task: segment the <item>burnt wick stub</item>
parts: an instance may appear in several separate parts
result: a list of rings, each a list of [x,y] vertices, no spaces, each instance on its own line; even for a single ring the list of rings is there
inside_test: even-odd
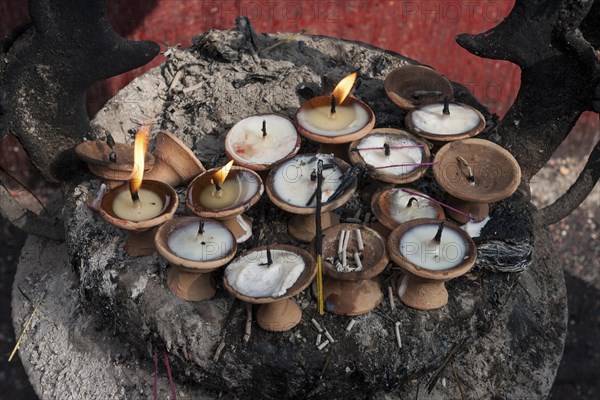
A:
[[[109,147],[109,148],[114,149],[115,143],[114,139],[110,133],[107,133],[106,142]]]
[[[204,225],[205,225],[204,221],[199,221],[199,225],[197,234],[198,234],[199,237],[201,235],[204,234]]]
[[[331,106],[330,113],[333,117],[336,113],[336,100],[335,95],[332,94],[331,97]]]
[[[419,204],[418,199],[414,197],[410,197],[410,198],[407,204],[407,207],[412,207],[412,205],[415,201],[417,204],[418,205]]]
[[[263,120],[262,123],[262,127],[261,129],[263,137],[267,136],[266,124],[266,120]]]
[[[384,146],[384,152],[386,156],[389,156],[390,154],[390,145],[388,143],[384,143],[383,148]]]
[[[449,98],[446,96],[444,99],[444,104],[443,111],[442,111],[444,115],[450,115],[449,104]]]
[[[474,172],[472,167],[463,157],[459,156],[457,159],[463,168],[466,168],[466,177],[468,181],[471,185],[475,184]]]
[[[434,242],[436,243],[440,243],[441,241],[442,234],[445,226],[445,222],[443,221],[441,221],[438,227],[438,229],[434,238],[433,239]]]
[[[117,163],[117,156],[115,152],[113,151],[111,151],[109,155],[109,161],[113,163]]]

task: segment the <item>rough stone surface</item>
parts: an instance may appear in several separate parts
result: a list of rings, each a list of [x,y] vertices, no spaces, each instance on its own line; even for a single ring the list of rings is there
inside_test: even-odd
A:
[[[478,271],[449,283],[450,303],[441,310],[422,312],[401,306],[392,311],[386,301],[374,312],[357,318],[358,323],[349,335],[344,330],[350,319],[328,315],[317,317],[315,304],[308,290],[296,298],[304,312],[302,323],[292,331],[280,334],[263,332],[253,323],[253,335],[246,347],[242,341],[245,312],[221,288],[210,302],[190,303],[177,298],[165,285],[166,263],[157,256],[128,259],[123,250],[125,233],[109,225],[84,204],[99,182],[94,180],[76,187],[66,205],[68,262],[77,274],[81,302],[100,329],[109,330],[131,345],[137,362],[148,363],[155,348],[168,350],[177,382],[192,390],[200,388],[209,396],[279,398],[283,397],[382,398],[397,396],[406,397],[430,391],[432,398],[483,398],[497,395],[506,398],[544,397],[550,389],[562,351],[566,327],[565,281],[553,255],[543,250],[549,247],[546,232],[534,232],[536,252],[530,269],[519,275]],[[383,79],[394,68],[410,60],[363,45],[325,38],[304,36],[259,54],[252,52],[239,31],[211,31],[196,39],[190,52],[173,51],[167,62],[134,82],[113,99],[94,121],[95,125],[126,136],[143,121],[155,117],[155,129],[170,129],[192,148],[207,167],[220,165],[225,159],[222,143],[227,130],[239,119],[260,112],[280,112],[291,117],[303,99],[299,93],[319,93],[323,75],[325,85],[360,67],[363,78],[354,93],[374,108],[379,126],[403,127],[403,114],[384,96]],[[255,236],[245,247],[272,242],[292,243],[285,231],[287,216],[264,199],[248,212],[255,220]],[[338,340],[329,352],[316,350],[310,317],[318,318]],[[356,195],[339,213],[342,218],[367,209]],[[401,322],[403,349],[397,348],[393,334],[394,321]],[[257,38],[259,50],[271,45],[278,37],[262,35]],[[384,288],[394,282],[397,273],[390,269],[381,276]],[[219,362],[212,359],[221,339],[226,343]],[[437,192],[430,175],[418,184]],[[304,143],[303,151],[314,149],[312,144]],[[523,230],[532,233],[526,220]],[[450,354],[446,369],[442,362]],[[179,188],[181,199],[186,188]],[[262,224],[268,214],[269,224]]]

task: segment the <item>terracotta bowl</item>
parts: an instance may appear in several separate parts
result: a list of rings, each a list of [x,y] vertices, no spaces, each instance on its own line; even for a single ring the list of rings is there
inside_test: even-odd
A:
[[[468,234],[457,225],[450,223],[446,223],[445,229],[451,229],[459,234],[468,247],[465,259],[453,268],[442,270],[432,270],[423,268],[410,262],[400,251],[400,241],[403,235],[413,227],[432,224],[437,226],[441,221],[434,219],[416,219],[402,224],[393,230],[388,239],[387,249],[392,261],[403,269],[404,273],[399,280],[398,289],[398,294],[403,303],[410,307],[422,310],[428,310],[440,308],[448,303],[448,293],[443,283],[452,279],[463,275],[469,271],[475,263],[477,251],[474,243]]]
[[[119,218],[114,212],[113,205],[114,199],[116,195],[124,191],[129,191],[129,185],[125,183],[109,191],[103,198],[100,207],[99,212],[103,219],[115,226],[125,230],[130,231],[125,248],[127,253],[132,256],[143,256],[153,254],[155,250],[154,243],[154,236],[155,232],[154,228],[172,218],[178,206],[178,198],[177,194],[171,186],[159,181],[143,180],[141,188],[149,190],[157,193],[163,202],[164,206],[161,214],[153,218],[142,221],[130,221]]]
[[[244,295],[233,288],[229,283],[225,273],[223,283],[225,288],[235,297],[245,302],[255,304],[261,304],[257,316],[258,325],[265,330],[278,332],[290,330],[300,322],[302,314],[300,308],[289,298],[298,294],[309,286],[315,277],[317,272],[316,265],[314,258],[306,251],[293,246],[282,244],[273,244],[268,246],[272,250],[282,250],[292,252],[300,256],[305,263],[305,268],[293,286],[288,289],[285,294],[277,297],[253,297]],[[267,245],[249,250],[245,255],[251,252],[266,250]]]
[[[383,296],[379,283],[371,279],[382,273],[389,261],[386,249],[386,242],[375,230],[359,224],[341,224],[329,228],[323,231],[323,272],[326,277],[323,282],[323,297],[326,311],[339,315],[352,316],[360,315],[371,311],[381,303]],[[347,249],[351,250],[358,249],[358,243],[355,230],[360,230],[364,245],[361,262],[363,267],[363,271],[339,272],[331,262],[327,261],[328,258],[337,256],[339,239],[342,230],[351,231]],[[348,255],[348,260],[352,259],[352,250]]]
[[[213,185],[211,181],[214,175],[220,168],[214,168],[204,172],[197,177],[189,184],[186,199],[186,205],[189,210],[200,217],[220,220],[229,228],[236,237],[238,243],[244,242],[250,238],[252,231],[252,220],[243,214],[248,209],[258,202],[264,191],[264,186],[261,178],[257,173],[249,169],[237,166],[232,166],[227,179],[232,179],[239,175],[246,177],[246,179],[254,179],[258,184],[256,192],[251,195],[245,202],[226,208],[218,210],[211,210],[204,207],[200,202],[199,197],[202,190],[207,187]]]
[[[410,172],[406,174],[398,175],[387,173],[385,169],[376,170],[367,168],[367,172],[371,178],[383,182],[395,184],[403,184],[415,181],[420,178],[426,173],[428,166],[418,166]],[[378,128],[370,131],[365,137],[373,135],[388,136],[392,137],[396,136],[405,138],[417,144],[423,145],[422,150],[422,156],[420,162],[428,162],[431,158],[431,154],[429,148],[429,144],[413,135],[407,132],[398,129],[386,128]],[[360,165],[367,166],[360,152],[351,150],[359,147],[363,137],[359,140],[354,141],[350,144],[349,153],[350,162],[354,165]]]
[[[272,168],[276,165],[289,159],[294,157],[300,149],[301,143],[301,137],[298,133],[295,147],[293,148],[291,152],[276,162],[260,164],[250,163],[243,159],[237,156],[237,153],[232,149],[228,139],[229,135],[235,126],[235,124],[229,131],[225,140],[225,149],[227,156],[231,159],[235,160],[236,164],[255,171],[266,171]],[[277,114],[270,113],[266,114],[257,114],[258,116],[265,115],[277,115],[282,118],[287,119],[293,126],[293,122],[285,116]]]
[[[87,164],[91,172],[95,175],[110,182],[110,188],[118,187],[118,182],[122,182],[128,180],[134,168],[134,146],[122,143],[116,143],[113,150],[107,145],[105,141],[85,141],[76,146],[75,152],[78,157]],[[150,171],[153,167],[155,163],[155,158],[151,153],[146,153],[144,164],[144,171]],[[114,151],[117,157],[117,162],[113,162],[109,161],[109,154]]]
[[[371,203],[371,209],[378,221],[380,223],[390,230],[394,229],[401,224],[408,221],[399,219],[393,211],[394,207],[394,198],[396,194],[402,190],[402,188],[391,188],[380,192],[373,196]],[[439,204],[432,202],[428,202],[437,213],[436,219],[443,220],[445,219],[445,214],[443,209]],[[422,202],[426,200],[426,199],[406,193],[405,194],[410,197],[415,197],[417,200]],[[421,194],[420,192],[413,190],[415,192]]]
[[[173,219],[164,223],[158,230],[155,237],[155,245],[159,254],[168,261],[171,267],[168,274],[167,281],[168,286],[175,294],[184,299],[190,301],[197,301],[206,300],[212,298],[216,291],[216,285],[210,273],[226,264],[233,259],[237,250],[237,242],[231,233],[232,249],[215,259],[206,261],[200,261],[183,258],[172,252],[168,245],[168,241],[171,234],[180,229],[191,224],[198,225],[200,221],[213,224],[221,224],[217,221],[204,219],[196,217],[183,217]]]
[[[199,174],[205,171],[204,167],[189,147],[186,146],[184,142],[172,133],[165,131],[160,131],[157,135],[154,153],[156,158],[156,162],[153,169],[145,175],[149,179],[161,181],[175,187],[195,177]]]
[[[443,101],[444,97],[453,98],[453,89],[451,83],[440,73],[429,67],[421,65],[406,65],[393,70],[386,78],[384,82],[384,88],[390,100],[400,107],[409,110],[422,105],[432,103]],[[440,91],[441,95],[434,97],[428,97],[416,98],[412,95],[416,91]]]

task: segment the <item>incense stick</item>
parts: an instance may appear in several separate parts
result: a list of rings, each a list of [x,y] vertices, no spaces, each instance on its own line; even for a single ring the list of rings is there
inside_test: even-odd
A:
[[[11,353],[9,357],[8,362],[11,362],[12,359],[19,348],[22,340],[25,334],[29,328],[31,322],[39,307],[41,303],[41,301],[39,301],[36,305],[34,309],[28,319]]]
[[[315,217],[316,221],[316,225],[315,250],[317,258],[317,280],[318,302],[318,310],[320,315],[324,314],[323,284],[322,279],[322,233],[321,220],[322,198],[323,166],[323,160],[317,160],[317,177],[316,200],[316,213]]]
[[[400,190],[412,195],[421,197],[429,200],[440,205],[441,206],[451,210],[472,220],[473,219],[470,214],[465,213],[453,207],[439,201],[429,196],[418,193],[409,189],[404,188]]]

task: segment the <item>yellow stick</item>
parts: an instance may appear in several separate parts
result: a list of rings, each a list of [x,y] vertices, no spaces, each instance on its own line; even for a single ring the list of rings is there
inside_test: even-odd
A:
[[[318,301],[319,314],[324,316],[324,304],[323,293],[322,270],[322,262],[321,255],[317,255],[317,281]]]
[[[11,353],[9,357],[8,362],[11,362],[12,359],[16,353],[20,345],[25,333],[26,333],[34,316],[38,309],[41,303],[41,301],[39,301],[36,305],[34,309],[28,319]]]

